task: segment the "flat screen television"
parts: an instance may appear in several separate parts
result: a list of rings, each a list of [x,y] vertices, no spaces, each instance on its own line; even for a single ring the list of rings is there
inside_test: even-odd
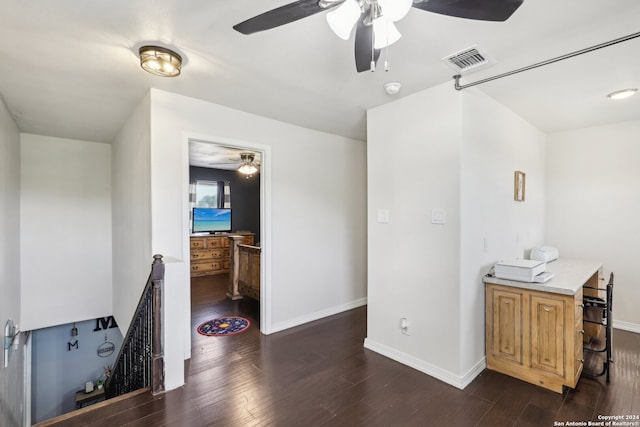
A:
[[[231,208],[215,208],[193,207],[192,224],[192,233],[203,233],[226,232],[231,231]]]

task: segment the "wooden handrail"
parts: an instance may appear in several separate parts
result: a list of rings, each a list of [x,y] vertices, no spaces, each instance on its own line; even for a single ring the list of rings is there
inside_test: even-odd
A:
[[[111,372],[105,384],[105,394],[107,399],[150,386],[153,395],[164,391],[164,364],[163,357],[161,292],[164,280],[164,266],[161,255],[154,255],[154,259],[149,277]]]

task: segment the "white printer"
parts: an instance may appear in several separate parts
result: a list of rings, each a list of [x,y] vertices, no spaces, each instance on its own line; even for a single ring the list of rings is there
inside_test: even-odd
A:
[[[532,260],[536,260],[540,261],[549,262],[558,259],[559,255],[559,252],[557,248],[548,246],[540,246],[531,249],[530,258]]]
[[[496,264],[494,273],[495,277],[504,279],[528,282],[534,282],[534,277],[541,273],[545,272],[546,268],[546,262],[541,261],[516,259],[515,260],[501,261]]]
[[[530,282],[545,283],[553,277],[553,273],[549,272],[546,272],[546,262],[537,260],[530,260],[514,259],[516,260],[501,261],[494,265],[494,273],[495,277],[503,279],[525,282]]]

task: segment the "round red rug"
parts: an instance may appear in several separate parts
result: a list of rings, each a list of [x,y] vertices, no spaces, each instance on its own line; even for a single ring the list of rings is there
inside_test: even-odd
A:
[[[250,321],[245,318],[237,316],[231,316],[227,317],[222,317],[206,321],[198,326],[197,331],[199,333],[206,336],[228,336],[241,333],[247,330],[250,325]]]

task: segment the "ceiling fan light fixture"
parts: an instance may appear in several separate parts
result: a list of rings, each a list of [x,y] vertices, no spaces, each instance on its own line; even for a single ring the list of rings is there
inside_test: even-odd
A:
[[[254,161],[255,157],[254,153],[241,153],[240,156],[243,163],[238,169],[238,172],[248,176],[255,174],[260,170]]]
[[[638,88],[628,88],[626,89],[620,90],[607,94],[607,97],[614,100],[619,100],[624,99],[630,97],[634,95],[638,92]]]
[[[238,173],[239,172],[246,175],[252,175],[258,171],[258,168],[254,165],[248,164],[244,164],[238,169]]]
[[[374,45],[374,49],[381,49],[391,45],[400,39],[401,35],[392,21],[388,19],[383,15],[373,21]]]
[[[361,14],[361,8],[356,0],[347,0],[334,10],[326,14],[326,19],[329,26],[334,33],[343,40],[348,40],[357,21]]]
[[[140,64],[143,69],[148,72],[155,75],[165,77],[177,77],[181,72],[182,59],[180,55],[169,49],[157,46],[152,46],[144,46],[139,49]]]
[[[413,4],[413,0],[377,0],[382,10],[382,12],[391,22],[396,22],[402,19],[407,15],[411,8]]]

